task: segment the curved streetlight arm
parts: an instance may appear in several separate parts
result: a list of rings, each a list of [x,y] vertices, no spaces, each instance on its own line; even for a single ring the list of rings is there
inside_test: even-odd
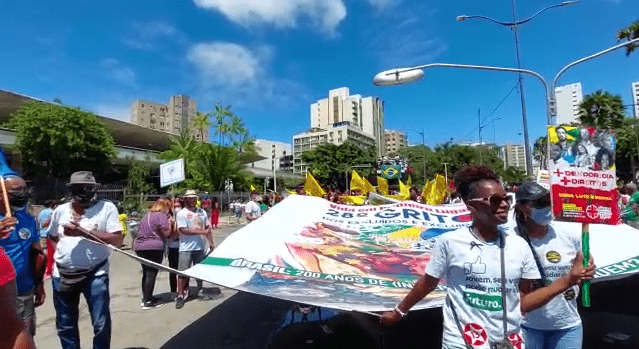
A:
[[[460,21],[468,19],[483,19],[505,26],[511,26],[515,24],[511,22],[504,22],[493,19],[492,18],[480,15],[472,15],[470,16],[458,16],[458,21]]]
[[[476,18],[485,19],[500,25],[507,26],[515,26],[523,24],[531,20],[540,14],[552,8],[561,7],[569,5],[575,4],[579,1],[564,1],[564,2],[546,7],[540,10],[536,13],[529,17],[523,20],[515,22],[504,22],[500,21],[484,16],[477,15],[469,16],[457,16],[459,22],[466,19],[474,19]]]
[[[547,104],[547,114],[548,124],[550,124],[551,120],[550,104],[551,92],[548,88],[549,87],[545,79],[538,73],[534,71],[526,69],[499,67],[475,65],[441,63],[432,63],[424,65],[407,68],[398,69],[387,72],[386,75],[395,75],[399,76],[400,73],[417,70],[425,69],[434,67],[455,68],[482,70],[499,71],[528,74],[536,77],[542,84],[544,88]]]
[[[552,83],[552,90],[554,91],[556,87],[559,78],[570,68],[574,66],[589,60],[600,56],[623,47],[637,43],[639,44],[639,38],[620,44],[599,52],[584,58],[580,59],[569,64],[560,70],[555,77]]]

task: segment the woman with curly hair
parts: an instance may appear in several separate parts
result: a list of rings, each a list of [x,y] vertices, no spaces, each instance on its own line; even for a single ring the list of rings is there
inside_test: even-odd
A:
[[[525,240],[514,234],[507,234],[500,225],[507,222],[512,197],[507,195],[496,172],[484,166],[471,165],[457,172],[454,181],[457,190],[472,216],[472,225],[441,235],[433,248],[432,255],[425,272],[408,294],[393,310],[382,315],[381,322],[387,324],[395,323],[402,319],[410,308],[435,289],[442,277],[446,278],[447,298],[444,308],[444,326],[442,348],[453,349],[473,348],[477,349],[525,347],[520,328],[522,314],[540,307],[582,280],[591,278],[594,274],[594,265],[587,268],[582,267],[583,258],[576,258],[568,275],[546,287],[534,289],[535,282],[540,276],[532,254]]]

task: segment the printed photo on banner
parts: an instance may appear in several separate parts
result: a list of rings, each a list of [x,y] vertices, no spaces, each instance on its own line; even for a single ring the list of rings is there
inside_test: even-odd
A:
[[[584,126],[548,126],[549,152],[549,169],[553,206],[553,213],[556,219],[571,222],[613,224],[620,224],[620,213],[617,203],[615,155],[616,139],[613,131]]]
[[[598,130],[592,127],[583,126],[579,127],[561,125],[563,126],[549,126],[548,131],[550,162],[559,168],[573,167],[592,170],[615,170],[615,158],[616,140],[614,134],[609,130]]]

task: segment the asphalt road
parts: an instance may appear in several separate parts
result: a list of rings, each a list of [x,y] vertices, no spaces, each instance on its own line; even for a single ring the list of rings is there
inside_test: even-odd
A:
[[[294,304],[282,300],[225,289],[218,296],[211,292],[213,285],[205,283],[205,297],[188,301],[183,309],[177,311],[169,299],[168,273],[160,272],[156,285],[155,294],[170,302],[157,309],[145,310],[140,309],[141,266],[135,261],[120,254],[114,254],[111,258],[110,282],[113,329],[112,348],[139,348],[188,349],[211,348],[229,349],[280,348],[378,348],[382,349],[441,348],[442,316],[440,309],[411,312],[398,326],[382,327],[376,318],[365,314],[321,312],[323,321],[288,324]],[[636,297],[639,287],[639,275],[626,279],[592,285],[592,308],[581,309],[585,335],[584,349],[639,348],[639,302]],[[48,300],[37,311],[37,333],[35,338],[38,348],[61,348],[55,329],[55,313],[50,296],[50,281],[46,283]],[[92,329],[86,303],[81,300],[80,329],[83,348],[91,347]],[[224,226],[216,232],[218,244],[239,226]],[[319,314],[315,313],[309,319],[317,319]]]

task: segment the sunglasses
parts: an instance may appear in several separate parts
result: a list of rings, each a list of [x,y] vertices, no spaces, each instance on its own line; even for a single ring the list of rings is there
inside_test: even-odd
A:
[[[500,207],[503,201],[504,202],[505,201],[508,206],[511,206],[513,201],[512,196],[507,195],[503,196],[493,195],[488,197],[482,198],[478,198],[468,199],[465,201],[476,201],[487,202],[495,209]]]
[[[535,208],[542,208],[549,207],[551,204],[551,200],[549,195],[543,197],[533,201],[529,201],[532,207]]]

